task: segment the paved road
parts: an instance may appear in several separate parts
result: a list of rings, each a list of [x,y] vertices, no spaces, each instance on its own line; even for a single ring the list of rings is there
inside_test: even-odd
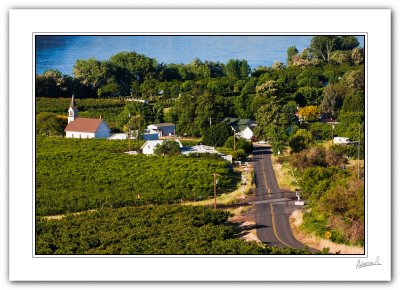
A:
[[[272,165],[270,147],[255,145],[253,150],[254,160],[254,170],[256,186],[256,194],[255,201],[271,200],[271,203],[255,203],[256,209],[256,216],[257,234],[261,241],[271,246],[301,248],[305,248],[305,246],[296,240],[293,235],[290,227],[288,218],[292,211],[296,208],[293,201],[278,201],[287,198],[291,199],[295,197],[295,193],[283,193],[279,188]],[[278,200],[277,202],[272,200]]]

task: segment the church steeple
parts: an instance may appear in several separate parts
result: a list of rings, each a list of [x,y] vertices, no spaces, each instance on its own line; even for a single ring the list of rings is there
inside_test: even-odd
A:
[[[78,112],[79,112],[77,108],[75,102],[75,98],[73,93],[71,100],[70,106],[68,110],[68,124],[73,121],[78,117]]]
[[[70,106],[71,107],[73,108],[76,107],[74,94],[72,94],[72,96]]]

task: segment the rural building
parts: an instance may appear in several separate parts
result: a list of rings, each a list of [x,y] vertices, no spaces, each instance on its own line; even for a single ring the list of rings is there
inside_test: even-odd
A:
[[[198,145],[194,146],[188,146],[184,147],[181,149],[181,153],[185,155],[188,155],[192,153],[197,154],[203,154],[205,153],[216,154],[220,156],[224,159],[232,163],[232,156],[223,154],[217,151],[214,147],[202,145]]]
[[[147,129],[157,132],[159,137],[169,136],[173,136],[175,135],[175,131],[176,129],[175,124],[171,123],[161,123],[159,124],[152,124],[147,126]]]
[[[109,138],[111,130],[108,125],[101,117],[97,119],[93,118],[82,118],[78,116],[79,112],[75,104],[75,99],[73,94],[71,101],[70,106],[68,110],[68,124],[64,131],[66,132],[66,138]]]
[[[145,142],[140,149],[141,149],[143,154],[148,155],[152,155],[154,154],[154,150],[156,146],[163,143],[165,141],[163,140],[149,140]],[[182,148],[183,146],[180,142],[179,140],[173,140],[179,143],[179,147]]]
[[[236,136],[243,138],[247,140],[252,140],[254,137],[254,129],[257,125],[256,122],[249,119],[228,118],[224,118],[224,122],[226,122],[231,126],[232,130],[236,130]]]
[[[149,140],[158,140],[158,134],[157,132],[151,133],[147,132],[147,128],[141,139],[146,141]],[[110,140],[127,140],[128,138],[126,133],[117,133],[113,134],[109,137],[107,138]],[[131,136],[130,139],[132,139],[136,140],[136,136]]]

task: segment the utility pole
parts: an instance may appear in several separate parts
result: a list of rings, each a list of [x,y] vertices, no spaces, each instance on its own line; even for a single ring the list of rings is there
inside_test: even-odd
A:
[[[236,138],[235,136],[236,134],[235,135],[236,131],[237,130],[233,129],[234,134],[233,134],[234,148],[233,148],[235,152],[236,150],[236,140],[235,142]]]
[[[361,134],[361,124],[359,124],[359,133],[358,148],[358,179],[360,179],[360,150]]]
[[[216,191],[217,187],[216,189],[217,183],[217,175],[220,175],[216,173],[211,174],[214,176],[214,209],[218,208],[217,207],[216,202]]]

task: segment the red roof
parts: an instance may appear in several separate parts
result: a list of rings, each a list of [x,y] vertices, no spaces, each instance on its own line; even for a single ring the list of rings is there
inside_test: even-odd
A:
[[[96,132],[100,125],[103,121],[103,119],[85,118],[79,118],[81,117],[77,118],[73,121],[68,124],[64,131],[83,132],[93,133]]]

